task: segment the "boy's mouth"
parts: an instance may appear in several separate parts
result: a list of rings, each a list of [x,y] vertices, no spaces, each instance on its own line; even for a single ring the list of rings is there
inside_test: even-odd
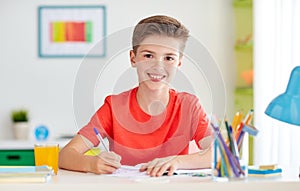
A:
[[[151,73],[147,73],[147,74],[151,81],[158,82],[165,78],[166,76],[167,75],[157,74]]]

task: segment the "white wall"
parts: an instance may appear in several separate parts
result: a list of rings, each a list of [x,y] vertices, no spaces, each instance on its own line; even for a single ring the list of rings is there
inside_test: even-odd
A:
[[[165,14],[173,16],[184,23],[187,28],[189,28],[193,37],[203,43],[208,49],[222,72],[226,87],[227,93],[226,97],[227,101],[227,116],[232,116],[233,110],[233,94],[235,74],[235,65],[233,48],[234,42],[234,31],[232,3],[231,0],[188,0],[184,1],[180,0],[174,0],[170,1],[158,0],[145,1],[139,0],[128,0],[124,6],[125,0],[104,0],[100,1],[92,0],[88,1],[80,0],[55,0],[51,1],[41,0],[0,0],[0,53],[1,57],[0,64],[0,139],[8,139],[12,138],[10,115],[12,109],[23,107],[30,111],[31,124],[34,127],[40,124],[44,124],[48,126],[53,137],[65,134],[75,133],[78,129],[74,115],[73,103],[73,90],[74,84],[79,67],[83,60],[77,58],[51,59],[39,58],[37,51],[38,46],[37,37],[37,7],[40,5],[105,5],[107,9],[107,34],[109,35],[121,30],[135,25],[140,19],[153,14]],[[79,127],[84,124],[93,111],[87,111],[84,116],[85,119],[78,122]],[[225,95],[219,95],[220,100]]]

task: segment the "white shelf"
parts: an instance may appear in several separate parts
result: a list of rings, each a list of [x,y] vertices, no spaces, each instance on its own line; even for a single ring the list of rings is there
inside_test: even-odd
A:
[[[59,144],[61,148],[65,146],[70,140],[71,139],[61,139],[59,140],[54,140],[44,141],[40,141],[22,140],[1,140],[0,143],[0,150],[25,150],[32,149],[34,148],[34,144],[53,143],[57,143]]]

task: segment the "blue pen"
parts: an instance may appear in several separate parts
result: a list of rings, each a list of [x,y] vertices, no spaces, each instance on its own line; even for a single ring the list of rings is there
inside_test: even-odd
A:
[[[107,148],[105,143],[103,139],[100,134],[96,128],[94,128],[94,131],[99,141],[103,144],[105,151],[109,152],[107,151],[109,151],[108,148]]]

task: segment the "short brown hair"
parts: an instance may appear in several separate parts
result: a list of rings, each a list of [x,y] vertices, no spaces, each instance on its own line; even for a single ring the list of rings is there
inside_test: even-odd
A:
[[[157,16],[152,16],[144,19],[139,22],[135,27],[134,32],[133,30],[132,45],[134,53],[136,53],[137,49],[142,41],[147,37],[150,36],[154,35],[158,35],[177,38],[177,39],[181,40],[181,45],[180,49],[181,53],[184,50],[186,42],[189,36],[189,30],[177,20],[171,17],[162,15],[155,15]]]

